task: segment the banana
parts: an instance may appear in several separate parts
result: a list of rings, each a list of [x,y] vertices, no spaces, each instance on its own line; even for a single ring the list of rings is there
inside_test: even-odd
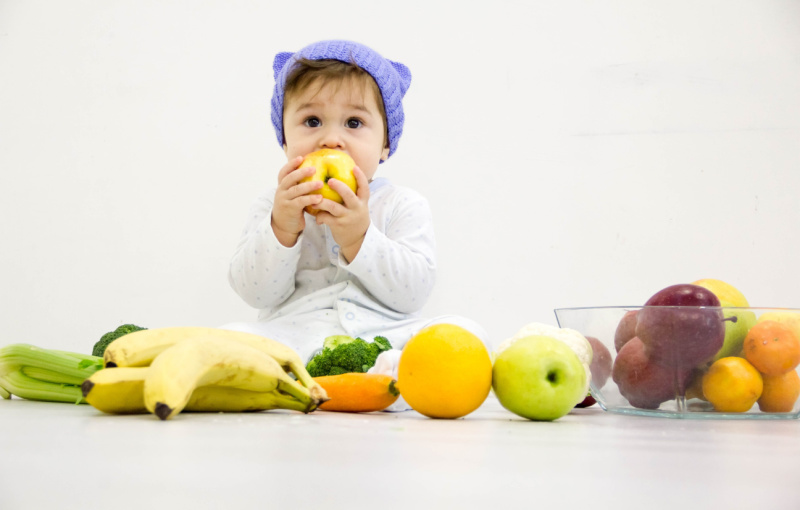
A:
[[[144,392],[145,380],[150,369],[146,367],[119,367],[100,370],[85,381],[82,386],[83,395],[88,403],[100,411],[113,414],[142,414],[148,412],[144,400]],[[257,392],[222,386],[203,386],[195,389],[183,411],[214,412],[231,412],[258,411],[274,409],[288,409],[307,413],[312,411],[317,407],[313,402],[304,403],[291,396],[275,392]]]
[[[223,386],[205,386],[195,389],[184,411],[203,412],[232,412],[259,411],[275,409],[285,409],[299,411],[305,413],[313,411],[317,406],[312,402],[304,403],[289,395],[284,394],[277,390],[270,392],[258,392]]]
[[[252,391],[265,392],[280,390],[291,395],[308,406],[315,404],[307,389],[290,377],[274,358],[262,351],[241,343],[213,337],[201,337],[181,341],[164,350],[152,363],[145,378],[144,389],[144,400],[146,408],[163,420],[167,420],[183,410],[197,387],[213,385],[228,386]]]
[[[308,373],[303,362],[297,353],[287,346],[277,341],[258,335],[243,332],[203,327],[165,327],[138,331],[124,335],[110,344],[105,351],[104,362],[106,367],[134,367],[149,366],[158,355],[171,346],[183,340],[205,338],[215,338],[240,342],[255,348],[273,357],[284,370],[295,375],[302,385],[308,389],[313,400],[318,404],[328,400],[326,392]]]
[[[102,369],[96,372],[83,382],[81,386],[83,396],[90,405],[103,412],[115,414],[137,414],[148,413],[144,403],[144,382],[149,369],[145,367],[118,367]]]

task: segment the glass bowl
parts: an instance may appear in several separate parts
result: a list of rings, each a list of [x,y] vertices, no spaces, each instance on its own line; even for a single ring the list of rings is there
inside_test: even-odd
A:
[[[611,307],[558,308],[554,310],[559,327],[577,330],[592,342],[594,351],[590,392],[601,408],[612,413],[675,418],[728,419],[797,419],[800,415],[800,400],[795,396],[800,390],[797,362],[800,358],[796,347],[788,336],[800,343],[800,309],[774,308],[629,306]],[[770,350],[757,346],[755,354],[745,355],[744,345],[754,349],[753,343],[764,342],[763,326],[750,332],[752,326],[774,320],[793,333],[781,337],[783,348]],[[759,391],[753,368],[760,377],[762,398],[750,405],[746,393]],[[776,369],[790,382],[777,382]],[[720,358],[736,358],[724,361],[714,365]],[[770,407],[767,396],[775,403]]]

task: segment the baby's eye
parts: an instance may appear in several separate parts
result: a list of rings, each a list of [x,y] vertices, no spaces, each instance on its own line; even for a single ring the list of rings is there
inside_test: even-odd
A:
[[[304,122],[304,124],[308,127],[318,127],[322,124],[321,123],[319,119],[315,117],[308,117]]]
[[[361,126],[362,125],[362,121],[356,118],[349,118],[346,123],[348,128],[352,128],[355,129]]]

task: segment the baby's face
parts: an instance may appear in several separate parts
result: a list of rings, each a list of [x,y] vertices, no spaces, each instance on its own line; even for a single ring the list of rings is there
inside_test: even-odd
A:
[[[329,82],[320,88],[318,84],[313,84],[303,93],[287,95],[284,110],[284,134],[286,142],[284,149],[289,159],[325,148],[342,150],[350,155],[369,180],[373,177],[381,160],[387,158],[389,150],[385,141],[385,124],[373,89],[353,80],[346,80],[340,83]]]

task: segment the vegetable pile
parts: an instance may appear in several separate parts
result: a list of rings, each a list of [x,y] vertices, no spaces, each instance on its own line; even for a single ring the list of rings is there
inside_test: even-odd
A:
[[[355,338],[344,335],[336,335],[325,338],[322,351],[311,359],[305,368],[313,377],[317,377],[356,372],[361,373],[367,372],[375,363],[378,356],[383,352],[392,349],[390,342],[385,337],[379,336],[375,337],[372,343],[359,338]]]
[[[81,388],[83,382],[103,367],[103,354],[107,346],[113,341],[130,332],[146,329],[132,324],[125,324],[103,335],[94,346],[92,355],[45,348],[23,343],[13,344],[0,348],[0,397],[8,399],[13,395],[26,399],[33,400],[76,403],[86,403]]]

